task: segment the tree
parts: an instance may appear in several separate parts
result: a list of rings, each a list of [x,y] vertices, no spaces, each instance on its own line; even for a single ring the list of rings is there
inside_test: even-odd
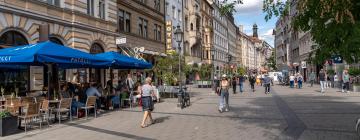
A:
[[[297,14],[290,17],[293,19],[292,28],[296,31],[304,31],[302,32],[310,31],[314,41],[318,45],[314,48],[315,50],[311,57],[314,63],[319,64],[323,64],[324,61],[334,55],[341,55],[346,62],[353,63],[359,62],[360,58],[360,6],[360,1],[356,0],[297,0]],[[263,0],[263,12],[266,13],[265,19],[266,21],[274,17],[280,17],[289,16],[289,12],[291,4],[296,4],[289,1],[284,2],[281,0]],[[222,13],[234,12],[235,4],[230,3],[224,5],[220,8],[223,12]]]
[[[246,69],[243,67],[238,67],[238,70],[237,71],[239,75],[245,75],[246,73]]]
[[[277,70],[276,62],[275,53],[273,50],[272,53],[270,57],[267,61],[268,61],[267,64],[267,65],[270,69]]]

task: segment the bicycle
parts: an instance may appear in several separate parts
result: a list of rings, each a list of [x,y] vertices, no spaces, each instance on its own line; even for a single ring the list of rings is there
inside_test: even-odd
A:
[[[178,95],[177,93],[178,99],[178,105],[176,106],[181,107],[181,109],[186,108],[184,107],[190,106],[190,96],[186,91],[187,88],[185,87],[180,88],[182,89],[178,88],[179,90]]]

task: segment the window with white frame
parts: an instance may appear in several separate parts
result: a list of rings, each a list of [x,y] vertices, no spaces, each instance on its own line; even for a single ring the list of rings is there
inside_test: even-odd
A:
[[[173,18],[175,19],[176,17],[176,13],[175,6],[173,6],[172,9]]]
[[[94,16],[94,0],[87,0],[87,14],[93,16]]]
[[[161,26],[157,24],[154,24],[154,39],[158,41],[161,41]]]
[[[46,0],[47,3],[51,5],[58,6],[60,7],[60,0]]]
[[[181,18],[182,13],[181,15],[181,10],[179,8],[178,13],[178,20],[181,21],[182,21],[182,16]]]
[[[138,23],[138,34],[143,37],[146,38],[148,37],[148,21],[140,17],[139,16]]]
[[[160,0],[154,0],[154,9],[158,11],[160,11],[161,7],[161,5]]]
[[[99,13],[98,14],[99,18],[104,19],[105,19],[105,1],[103,0],[99,0],[99,5],[98,6],[99,12],[98,10]]]

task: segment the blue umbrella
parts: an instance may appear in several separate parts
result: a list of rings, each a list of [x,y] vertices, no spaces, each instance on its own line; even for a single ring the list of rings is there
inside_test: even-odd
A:
[[[125,56],[115,52],[109,51],[111,52],[107,52],[95,55],[97,56],[112,62],[111,64],[106,65],[106,67],[110,67],[116,69],[148,69],[152,68],[152,64],[149,63],[132,57]]]
[[[74,49],[64,46],[48,41],[45,42],[22,46],[3,49],[0,49],[0,66],[19,65],[35,65],[56,64],[62,68],[79,68],[94,67],[98,67],[109,64],[110,62],[104,59],[91,54]]]

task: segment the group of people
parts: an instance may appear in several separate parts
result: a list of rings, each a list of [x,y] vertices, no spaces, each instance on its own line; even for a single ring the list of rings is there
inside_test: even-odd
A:
[[[290,87],[293,88],[295,87],[296,84],[298,89],[299,87],[299,89],[302,88],[303,79],[304,79],[302,75],[299,73],[298,72],[295,76],[294,74],[289,77]]]
[[[119,80],[117,87],[113,87],[112,81],[107,81],[105,88],[103,89],[101,84],[95,83],[92,84],[88,83],[76,84],[69,82],[65,83],[60,86],[60,93],[59,91],[60,98],[73,98],[71,109],[73,115],[77,115],[77,109],[86,105],[87,97],[92,96],[96,96],[97,98],[96,103],[97,109],[96,113],[100,113],[100,108],[113,109],[112,103],[116,101],[114,100],[120,101],[120,94],[124,94],[133,95],[134,98],[131,100],[140,100],[144,113],[144,115],[140,126],[143,128],[148,126],[148,124],[155,124],[151,114],[151,110],[152,112],[154,108],[153,98],[156,97],[155,92],[154,86],[152,84],[152,79],[148,76],[144,81],[144,85],[139,81],[135,83],[132,79],[129,73],[128,76],[125,80]],[[150,119],[150,123],[146,122]]]
[[[216,92],[220,97],[219,104],[219,108],[218,110],[220,113],[229,111],[229,90],[232,84],[233,93],[235,94],[237,93],[236,90],[237,84],[239,87],[240,93],[243,93],[244,91],[244,83],[247,78],[246,76],[242,75],[235,77],[232,78],[231,81],[228,78],[226,74],[222,75],[221,79],[216,85],[215,90],[216,88]],[[272,77],[271,79],[268,74],[264,74],[259,79],[261,82],[261,86],[262,84],[265,88],[265,94],[269,94],[272,81]],[[257,78],[255,74],[251,75],[248,78],[252,92],[255,92],[255,84],[257,80]]]
[[[348,70],[344,70],[342,74],[342,76],[338,77],[337,73],[333,74],[327,74],[325,70],[321,69],[319,73],[319,78],[318,78],[320,82],[321,92],[322,93],[324,93],[326,88],[333,87],[331,88],[339,87],[343,93],[345,92],[349,93],[350,87],[350,76],[348,72]]]

